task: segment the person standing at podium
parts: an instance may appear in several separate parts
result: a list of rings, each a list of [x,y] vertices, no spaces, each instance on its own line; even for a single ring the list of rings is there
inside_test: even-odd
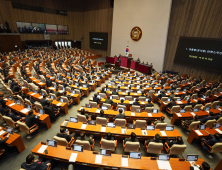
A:
[[[138,56],[137,62],[141,63],[140,62],[140,60]]]
[[[121,65],[121,60],[120,55],[118,59],[119,65]]]

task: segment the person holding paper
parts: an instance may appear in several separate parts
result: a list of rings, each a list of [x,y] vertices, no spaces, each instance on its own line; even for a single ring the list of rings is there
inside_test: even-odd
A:
[[[44,161],[44,162],[43,164],[43,159],[42,157],[38,157],[40,158],[35,160],[35,158],[33,154],[29,154],[26,158],[26,162],[23,162],[21,166],[21,168],[28,170],[47,170],[51,165],[50,160]]]
[[[190,166],[190,170],[210,170],[210,166],[207,162],[203,162],[201,165],[201,166],[196,164],[196,162],[192,162],[192,165]]]
[[[67,141],[68,143],[71,139],[71,138],[75,136],[75,133],[70,134],[70,133],[68,130],[67,133],[65,128],[60,128],[60,133],[57,133],[56,137],[57,136],[63,138],[65,138]]]
[[[125,145],[127,141],[132,142],[138,142],[140,141],[136,138],[136,134],[133,132],[132,131],[131,136],[130,138],[125,138],[124,143]]]
[[[203,139],[205,140],[203,141],[207,143],[206,145],[204,142],[203,148],[207,153],[209,149],[210,150],[209,146],[208,145],[212,146],[211,147],[218,142],[222,142],[221,138],[219,133],[216,133],[213,135],[208,132],[206,130],[206,133],[208,133],[210,138],[211,139]]]
[[[125,118],[125,114],[124,114],[122,109],[119,109],[119,114],[117,114],[114,118],[114,120],[118,118],[119,119],[124,119]]]
[[[89,137],[85,135],[85,132],[81,132],[79,137],[76,138],[76,140],[90,141],[88,142],[91,144],[93,144],[93,135],[90,135]]]
[[[161,141],[160,136],[159,134],[155,134],[154,139],[150,139],[146,140],[146,141],[145,145],[149,146],[147,145],[151,142],[162,143],[162,139]]]

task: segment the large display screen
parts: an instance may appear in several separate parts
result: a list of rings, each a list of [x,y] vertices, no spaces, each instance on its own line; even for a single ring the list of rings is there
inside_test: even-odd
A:
[[[107,50],[108,34],[108,33],[91,32],[90,32],[89,35],[90,33],[89,39],[90,37],[90,48],[100,49],[105,50]]]
[[[218,71],[222,72],[222,65],[221,67],[222,59],[222,40],[216,39],[199,38],[187,37],[180,37],[179,42],[177,48],[176,54],[174,59],[174,63],[177,63],[190,66],[197,67],[209,70]]]

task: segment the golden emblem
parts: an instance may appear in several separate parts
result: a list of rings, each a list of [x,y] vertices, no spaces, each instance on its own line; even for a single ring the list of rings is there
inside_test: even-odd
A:
[[[137,27],[134,27],[131,31],[130,36],[131,34],[131,39],[134,41],[139,41],[140,40],[142,36],[142,32],[141,28],[136,26]]]

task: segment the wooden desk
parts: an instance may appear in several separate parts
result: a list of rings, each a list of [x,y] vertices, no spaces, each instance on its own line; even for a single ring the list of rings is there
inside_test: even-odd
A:
[[[158,114],[152,113],[150,114],[153,116],[148,116],[148,113],[147,112],[137,113],[133,113],[136,115],[134,116],[131,115],[131,111],[124,111],[125,115],[125,120],[126,118],[127,122],[132,122],[134,120],[143,120],[150,121],[158,119],[159,121],[161,118],[161,116],[166,117],[161,113],[163,112],[156,113]],[[113,120],[114,117],[120,112],[116,111],[110,109],[108,110],[104,110],[104,114],[110,119],[108,120]],[[97,112],[97,108],[87,108],[83,106],[80,106],[78,110],[78,112],[80,112],[82,107],[84,107],[84,108],[86,112],[86,113],[90,114],[94,113],[96,115],[101,114]]]
[[[6,144],[7,144],[11,147],[16,146],[18,150],[19,154],[20,153],[24,150],[25,150],[25,147],[22,139],[20,135],[16,133],[13,132],[13,136],[11,133],[7,141],[6,140]],[[7,134],[7,132],[3,133],[5,134],[0,135],[0,137],[3,141],[6,137],[7,136],[3,136]],[[0,125],[0,131],[5,130],[3,131],[7,131],[2,127]]]
[[[59,106],[57,106],[58,103],[62,103],[56,100],[53,100],[52,103],[55,107],[59,107],[62,108],[60,109],[66,113],[64,114],[68,114],[68,107],[67,103],[63,103]],[[37,94],[33,92],[29,92],[28,95],[33,96],[31,97],[35,99],[33,100],[40,101],[41,98],[42,100],[43,96],[38,94]],[[51,99],[50,100],[51,102]]]
[[[41,81],[36,79],[37,78],[31,77],[29,78],[36,84],[42,88],[47,85],[45,84],[47,83],[42,83]]]
[[[220,133],[218,132],[214,129],[211,129],[207,127],[206,130],[200,130],[200,132],[204,135],[199,135],[193,128],[189,135],[187,141],[191,144],[194,138],[195,139],[199,139],[208,137],[209,135],[210,134],[206,133],[206,131],[213,135],[216,133]],[[222,127],[218,128],[221,130],[222,130]]]
[[[158,165],[156,160],[151,160],[151,157],[146,157],[142,156],[141,159],[133,159],[129,158],[128,161],[128,167],[126,167],[122,166],[121,157],[123,156],[119,154],[111,154],[111,156],[102,156],[102,164],[96,163],[95,164],[96,154],[93,154],[93,151],[83,150],[83,152],[78,152],[70,150],[67,150],[65,146],[62,146],[58,145],[57,147],[53,147],[49,146],[47,148],[48,154],[42,153],[38,153],[38,151],[42,145],[41,142],[31,151],[36,155],[46,158],[54,160],[55,159],[64,162],[69,162],[70,157],[72,153],[78,153],[75,163],[75,164],[86,165],[86,166],[99,167],[107,169],[119,169],[123,168],[132,169],[146,169],[159,170]],[[178,158],[170,158],[169,162],[171,166],[172,170],[179,170],[177,169],[184,170],[188,170],[190,167],[190,163],[185,161],[181,161],[180,162]],[[202,159],[198,159],[197,164],[201,165],[204,160]]]
[[[82,90],[84,94],[84,95],[88,97],[89,96],[89,92],[88,88],[80,87],[74,86],[76,85],[71,85],[72,88],[78,88]]]
[[[22,105],[21,106],[16,104],[15,104],[11,106],[9,105],[15,102],[13,101],[9,101],[8,99],[6,105],[10,108],[18,113],[23,116],[29,115],[28,114],[28,112],[24,113],[21,111],[26,108]],[[43,114],[45,115],[40,115],[40,116],[39,120],[43,123],[46,124],[48,130],[49,129],[51,128],[51,123],[50,118],[48,114]],[[40,114],[34,111],[36,110],[33,110],[33,111],[35,115],[39,115]]]
[[[119,138],[129,137],[132,131],[133,132],[134,132],[139,140],[146,139],[150,139],[154,138],[155,134],[160,134],[162,140],[163,139],[175,138],[178,136],[183,136],[178,132],[179,131],[175,129],[172,131],[165,131],[167,136],[162,136],[160,131],[159,129],[151,130],[145,130],[147,131],[147,135],[143,135],[142,132],[143,131],[139,128],[133,129],[126,129],[126,134],[121,132],[121,127],[117,127],[117,126],[113,128],[109,127],[106,127],[106,131],[105,132],[101,132],[101,125],[87,125],[85,129],[81,129],[81,127],[83,123],[81,122],[76,123],[70,122],[68,122],[67,126],[63,126],[64,121],[60,126],[66,128],[67,128],[72,132],[76,132],[80,133],[80,131],[83,131],[87,133],[93,133],[93,135],[98,136],[104,136],[109,132],[110,132],[115,136],[118,138],[121,137]]]

